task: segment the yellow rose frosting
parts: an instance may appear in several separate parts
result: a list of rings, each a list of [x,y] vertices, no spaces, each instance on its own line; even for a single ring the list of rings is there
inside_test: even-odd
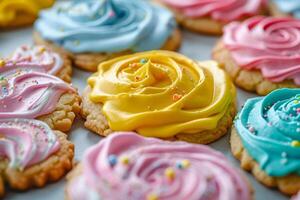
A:
[[[111,129],[117,131],[135,131],[144,136],[164,138],[172,137],[179,133],[195,133],[216,128],[219,121],[225,114],[235,99],[235,90],[232,83],[224,71],[219,68],[217,63],[213,61],[200,62],[198,63],[180,54],[167,51],[150,51],[121,57],[110,60],[99,65],[98,72],[88,79],[88,83],[91,88],[90,98],[92,102],[103,104],[103,112],[107,119]]]
[[[54,0],[0,0],[0,27],[12,27],[30,24],[33,23],[33,22],[38,15],[39,11],[44,8],[50,7],[54,2]]]

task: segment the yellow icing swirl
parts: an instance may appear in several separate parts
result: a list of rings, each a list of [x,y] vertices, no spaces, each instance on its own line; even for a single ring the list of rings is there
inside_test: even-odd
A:
[[[117,131],[135,131],[144,136],[164,138],[168,138],[174,136],[179,133],[195,133],[216,128],[219,121],[224,115],[232,104],[235,98],[235,90],[232,83],[224,71],[219,68],[217,63],[213,61],[201,62],[197,63],[186,57],[177,53],[166,51],[150,51],[121,57],[110,60],[99,65],[98,72],[93,75],[88,79],[88,83],[91,88],[90,98],[92,102],[103,104],[103,112],[107,119],[111,129]]]
[[[25,25],[33,23],[33,22],[38,15],[39,11],[44,8],[50,7],[54,2],[54,0],[0,0],[0,27],[11,27]]]

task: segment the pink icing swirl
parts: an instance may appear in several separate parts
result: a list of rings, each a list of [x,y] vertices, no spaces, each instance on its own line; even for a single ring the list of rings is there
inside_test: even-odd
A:
[[[294,80],[295,84],[300,85],[300,20],[289,18],[259,17],[254,17],[241,23],[237,22],[233,22],[225,27],[225,32],[223,38],[223,43],[230,52],[233,58],[239,66],[247,70],[261,70],[263,77],[273,82],[280,82],[289,79]]]
[[[298,194],[292,197],[291,200],[300,200],[300,192],[299,190]]]
[[[223,1],[217,0],[160,0],[164,3],[172,7],[187,16],[192,18],[196,18],[208,16],[218,21],[225,22],[230,22],[230,21],[242,19],[244,17],[258,15],[266,3],[266,0],[221,0]]]
[[[0,82],[0,119],[11,118],[28,118],[33,119],[40,116],[51,113],[55,108],[58,101],[62,94],[68,92],[75,92],[75,90],[68,84],[56,77],[43,73],[28,71],[19,69],[18,71],[11,70],[1,73]]]
[[[234,168],[230,166],[223,155],[208,147],[203,145],[195,145],[182,142],[169,142],[151,138],[145,138],[134,133],[119,132],[108,137],[87,151],[83,160],[83,173],[74,180],[68,188],[68,193],[72,200],[89,199],[111,199],[115,200],[132,199],[150,199],[151,195],[155,195],[158,200],[181,200],[185,199],[194,200],[246,200],[251,199],[249,190],[245,180],[241,178]]]
[[[31,47],[27,46],[23,46],[21,47],[20,47],[15,51],[10,59],[6,60],[4,65],[0,69],[0,73],[10,70],[23,69],[28,71],[32,71],[41,72],[49,74],[54,75],[63,67],[63,61],[59,54],[53,52],[43,46],[37,46]]]
[[[4,157],[9,159],[9,167],[13,168],[22,169],[30,166],[40,162],[44,160],[57,151],[60,147],[60,145],[55,134],[48,126],[48,125],[40,121],[35,120],[21,119],[0,119],[0,157]]]

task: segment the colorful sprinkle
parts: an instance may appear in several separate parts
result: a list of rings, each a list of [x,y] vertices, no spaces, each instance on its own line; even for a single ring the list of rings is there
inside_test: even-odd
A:
[[[5,65],[5,61],[4,60],[0,60],[0,67],[3,67]]]
[[[296,147],[300,147],[300,141],[296,140],[295,140],[291,142],[291,146]]]
[[[144,58],[139,61],[141,62],[139,63],[144,64],[148,62],[148,60]]]
[[[183,168],[188,168],[191,164],[189,160],[186,159],[182,161],[182,164]]]
[[[128,165],[130,160],[129,159],[127,156],[123,156],[121,159],[121,163],[125,165]]]
[[[117,163],[117,159],[116,155],[112,154],[108,156],[108,161],[111,167],[112,165],[112,167],[115,166]]]
[[[182,95],[176,93],[176,94],[173,95],[173,101],[177,101],[181,99],[182,97]]]
[[[159,199],[158,195],[154,193],[149,193],[151,194],[147,195],[147,200],[159,200]]]
[[[171,181],[174,180],[175,176],[175,170],[174,172],[173,168],[170,167],[165,170],[165,175],[167,178],[167,179]]]

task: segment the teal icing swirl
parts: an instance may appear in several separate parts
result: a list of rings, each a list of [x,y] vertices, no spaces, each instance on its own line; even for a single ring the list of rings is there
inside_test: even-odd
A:
[[[58,4],[52,8],[41,12],[39,18],[35,24],[36,31],[39,32],[44,39],[51,41],[74,53],[91,52],[105,52],[109,53],[127,50],[131,50],[135,52],[157,49],[161,48],[173,32],[176,27],[176,22],[171,12],[160,6],[141,0],[75,0],[61,4]]]
[[[295,17],[300,19],[300,1],[298,0],[273,0],[273,1],[280,11],[289,14],[291,14]]]
[[[247,101],[235,120],[235,126],[245,148],[251,157],[259,163],[261,169],[265,171],[268,175],[278,177],[294,174],[300,175],[300,89],[282,89],[274,91],[265,97],[254,98]]]

